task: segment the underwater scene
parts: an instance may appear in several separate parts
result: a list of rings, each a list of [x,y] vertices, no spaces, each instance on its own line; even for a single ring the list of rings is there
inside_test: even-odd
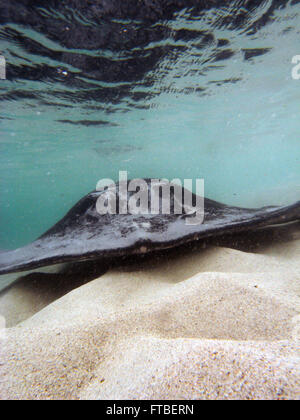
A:
[[[300,0],[8,0],[0,0],[0,276],[0,315],[7,332],[3,366],[8,367],[0,388],[0,399],[18,399],[298,399],[300,361],[296,349],[299,338],[300,228]],[[115,214],[99,213],[100,200],[110,183],[116,183],[116,199],[120,199],[124,173],[127,180],[139,180],[139,207],[151,180],[169,180],[173,186],[171,212],[151,214],[150,208],[135,214],[121,213],[121,203],[113,202]],[[193,212],[175,213],[177,195],[201,206],[199,223],[191,222]],[[97,336],[103,335],[103,368],[98,353]],[[66,375],[61,370],[55,348],[64,355]],[[208,368],[198,367],[199,354],[207,354]],[[76,333],[75,354],[69,355],[68,345]],[[74,263],[73,269],[54,273],[65,263]],[[239,374],[234,374],[232,354],[239,360]],[[157,189],[158,198],[163,208],[163,189]],[[87,342],[92,346],[91,354],[81,347]],[[183,189],[175,188],[173,182],[182,182]],[[221,360],[209,357],[217,350]],[[241,386],[240,372],[248,380]],[[231,372],[224,380],[221,369]],[[11,354],[18,354],[18,361],[9,359]],[[144,366],[148,357],[152,360],[147,370]],[[117,265],[125,259],[127,267]],[[94,262],[101,258],[101,268]],[[187,365],[195,367],[192,374]]]
[[[132,7],[132,13],[113,8],[107,18],[101,19],[101,1],[88,8],[78,2],[9,1],[1,4],[0,25],[1,51],[7,62],[6,79],[0,82],[1,120],[0,189],[1,193],[0,248],[11,249],[22,246],[35,239],[62,217],[82,196],[95,189],[99,178],[119,179],[119,171],[127,171],[129,178],[205,179],[205,196],[230,205],[249,207],[290,204],[300,197],[299,96],[300,81],[292,78],[293,58],[299,51],[300,8],[294,2],[278,1],[220,2],[220,7],[176,7],[155,13],[150,7],[145,17]]]

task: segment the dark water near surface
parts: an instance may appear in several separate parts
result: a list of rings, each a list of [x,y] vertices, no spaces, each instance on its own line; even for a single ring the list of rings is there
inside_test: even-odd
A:
[[[0,50],[7,62],[7,80],[0,80],[1,117],[0,122],[0,248],[14,248],[30,242],[56,222],[81,196],[94,189],[99,178],[117,179],[119,170],[128,170],[129,177],[204,178],[206,195],[219,201],[250,207],[273,204],[287,204],[299,199],[300,187],[299,106],[300,80],[292,79],[292,57],[300,53],[300,3],[295,1],[268,1],[124,0],[58,1],[0,0]]]

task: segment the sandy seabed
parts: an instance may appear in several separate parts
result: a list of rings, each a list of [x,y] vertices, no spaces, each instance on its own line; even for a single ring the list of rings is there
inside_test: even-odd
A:
[[[69,280],[65,282],[54,274],[36,274],[24,277],[0,294],[0,312],[7,327],[0,329],[0,372],[0,394],[3,399],[300,399],[300,224],[283,240],[279,240],[280,234],[273,235],[271,242],[249,252],[222,246],[199,246],[170,253],[167,257],[145,259],[142,263],[110,268],[106,273],[87,283]]]

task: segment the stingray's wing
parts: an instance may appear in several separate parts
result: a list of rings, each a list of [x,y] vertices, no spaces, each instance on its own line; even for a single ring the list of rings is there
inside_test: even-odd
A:
[[[300,218],[300,201],[292,205],[283,207],[267,207],[260,209],[245,209],[227,206],[207,199],[205,201],[205,213],[204,224],[191,226],[186,223],[186,215],[126,215],[99,215],[96,210],[96,199],[92,192],[77,203],[62,220],[38,239],[25,247],[0,253],[0,274],[30,270],[49,265],[67,262],[87,260],[108,256],[115,257],[168,248],[194,240],[247,230],[251,230],[270,225],[286,223]]]

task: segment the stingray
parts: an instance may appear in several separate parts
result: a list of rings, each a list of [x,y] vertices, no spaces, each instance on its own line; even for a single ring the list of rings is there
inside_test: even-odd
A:
[[[161,201],[158,214],[122,214],[118,205],[115,214],[100,214],[96,205],[99,198],[107,189],[92,192],[84,197],[55,225],[35,241],[21,248],[14,250],[0,252],[0,274],[32,270],[42,267],[61,263],[86,261],[109,257],[116,258],[137,254],[143,254],[174,247],[190,242],[211,237],[253,230],[272,225],[288,223],[300,219],[300,201],[288,206],[270,206],[257,209],[252,209],[230,206],[208,199],[204,198],[204,216],[203,223],[191,225],[186,222],[194,215],[185,211],[181,214],[176,214],[174,203],[174,193],[175,189],[171,188],[171,199],[170,214],[165,214],[162,210]],[[161,189],[153,191],[149,187],[149,204],[154,193],[159,195],[160,200],[162,193]],[[134,192],[127,192],[127,201],[133,196]],[[116,195],[119,199],[119,183],[116,187]],[[192,194],[194,204],[198,196]],[[151,180],[145,180],[148,187]]]

